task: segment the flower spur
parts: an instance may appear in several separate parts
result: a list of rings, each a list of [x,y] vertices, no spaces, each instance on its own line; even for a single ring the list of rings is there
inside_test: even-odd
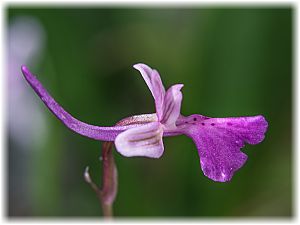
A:
[[[132,116],[122,120],[112,127],[103,127],[86,124],[76,119],[67,112],[53,99],[42,85],[30,71],[23,65],[21,69],[25,78],[50,111],[70,129],[77,133],[90,138],[103,141],[114,141],[117,150],[121,155],[129,157],[138,156],[158,158],[164,153],[163,136],[175,136],[184,134],[192,139],[196,145],[199,154],[201,167],[205,176],[215,181],[222,182],[230,181],[235,171],[242,167],[247,159],[247,155],[240,151],[246,143],[254,145],[263,141],[268,124],[262,115],[246,117],[216,118],[212,118],[196,114],[185,117],[180,114],[182,96],[181,89],[184,85],[180,84],[173,85],[166,91],[162,83],[159,73],[155,70],[144,64],[137,64],[133,67],[140,72],[151,92],[154,98],[155,102],[156,113]]]

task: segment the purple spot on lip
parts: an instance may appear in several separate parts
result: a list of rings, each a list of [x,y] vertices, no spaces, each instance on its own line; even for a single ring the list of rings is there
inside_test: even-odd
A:
[[[228,126],[232,126],[232,123],[228,122],[227,124]]]
[[[204,123],[200,123],[204,126],[206,124]]]
[[[211,123],[211,126],[214,126],[215,124],[216,123]]]
[[[196,119],[198,118],[193,118],[194,121],[198,120]]]

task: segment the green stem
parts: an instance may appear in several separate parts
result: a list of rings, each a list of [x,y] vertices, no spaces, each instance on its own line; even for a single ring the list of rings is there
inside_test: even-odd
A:
[[[113,208],[112,204],[103,204],[102,202],[103,217],[108,219],[113,217]]]

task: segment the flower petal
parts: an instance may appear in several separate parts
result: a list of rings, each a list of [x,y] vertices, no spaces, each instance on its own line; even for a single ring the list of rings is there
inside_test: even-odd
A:
[[[182,99],[182,95],[181,91],[180,91],[183,86],[183,84],[177,84],[172,86],[168,89],[164,99],[163,114],[163,115],[161,119],[161,123],[165,125],[167,129],[172,129],[176,128],[175,123],[180,114],[181,105]]]
[[[159,119],[162,117],[163,111],[163,104],[165,93],[165,89],[162,83],[159,73],[155,70],[144,64],[140,63],[139,64],[135,64],[133,67],[139,71],[144,79],[152,94],[154,98],[155,102],[156,111]]]
[[[267,122],[263,116],[244,117],[234,118],[209,118],[198,115],[194,115],[187,118],[183,129],[185,134],[191,137],[196,144],[200,158],[200,162],[204,175],[215,181],[224,182],[230,181],[235,171],[236,171],[243,166],[247,159],[247,155],[239,150],[244,147],[245,143],[254,144],[260,143],[263,139],[268,126]],[[193,119],[191,123],[191,118]]]
[[[154,122],[134,128],[129,129],[126,131],[118,135],[115,141],[115,145],[118,152],[124,156],[130,157],[135,156],[141,156],[153,158],[159,158],[163,154],[164,148],[162,139],[163,133],[163,128],[159,122]]]
[[[82,122],[73,117],[60,106],[51,96],[37,79],[28,69],[26,66],[22,66],[21,69],[25,78],[31,86],[36,93],[53,114],[60,120],[70,129],[75,132],[79,134],[93,139],[107,141],[111,141],[115,140],[116,136],[125,130],[136,126],[137,125],[122,126],[106,127],[102,127],[90,125]],[[135,120],[139,120],[136,117]]]

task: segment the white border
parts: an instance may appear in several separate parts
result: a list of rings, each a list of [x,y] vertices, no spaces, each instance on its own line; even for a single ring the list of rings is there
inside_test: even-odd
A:
[[[106,6],[104,5],[115,6],[155,6],[159,7],[164,6],[204,6],[209,5],[216,6],[223,6],[223,5],[227,6],[236,5],[251,6],[256,5],[260,6],[260,7],[264,5],[268,6],[273,5],[289,5],[291,4],[296,5],[298,0],[285,0],[287,1],[281,0],[282,1],[276,0],[256,0],[252,1],[246,0],[195,0],[138,0],[87,0],[86,1],[80,0],[63,0],[65,1],[57,0],[44,0],[46,1],[38,0],[33,0],[29,1],[25,0],[8,0],[0,4],[31,5],[42,5],[47,6],[54,5],[63,6],[61,5],[74,6],[97,5]]]
[[[1,40],[0,47],[1,51],[0,56],[0,69],[1,73],[0,86],[1,95],[0,96],[0,123],[1,127],[0,132],[1,152],[0,157],[1,155],[1,172],[0,174],[1,178],[1,182],[2,182],[0,186],[1,198],[0,208],[2,217],[1,218],[1,223],[3,217],[6,213],[6,207],[5,209],[6,200],[5,196],[6,190],[6,176],[5,172],[7,168],[6,165],[7,165],[6,160],[7,159],[6,154],[7,156],[5,145],[5,140],[7,140],[5,133],[5,129],[6,129],[5,125],[6,117],[5,112],[5,108],[4,106],[6,102],[6,98],[5,93],[6,93],[5,86],[5,81],[6,73],[4,65],[5,67],[5,58],[4,56],[6,52],[5,44],[5,34],[4,29],[5,25],[4,22],[5,16],[3,6],[2,8],[1,6],[0,21],[0,28]],[[2,6],[2,3],[0,3],[1,5]]]
[[[68,222],[84,224],[88,223],[93,224],[104,222],[102,219],[83,220],[83,218],[62,219],[58,218],[54,219],[48,218],[36,219],[32,217],[29,220],[25,218],[17,219],[13,219],[7,218],[6,211],[7,204],[6,197],[6,176],[5,172],[7,168],[5,146],[7,137],[5,132],[6,126],[6,114],[5,110],[6,98],[5,76],[6,72],[5,65],[5,55],[6,51],[5,40],[6,7],[8,4],[13,5],[26,5],[51,6],[55,5],[62,6],[81,6],[85,5],[120,6],[153,6],[157,7],[172,6],[188,7],[195,6],[234,6],[238,4],[240,6],[273,6],[292,5],[295,11],[293,43],[294,48],[293,51],[293,70],[294,74],[293,85],[293,120],[293,149],[293,156],[295,156],[293,160],[294,167],[293,174],[294,178],[293,199],[294,218],[290,220],[285,220],[281,218],[266,218],[262,219],[242,218],[238,219],[232,218],[225,219],[203,218],[189,219],[191,218],[182,218],[180,219],[172,218],[160,220],[154,219],[147,219],[143,221],[126,219],[118,219],[113,223],[121,224],[132,223],[141,224],[139,223],[171,224],[177,223],[181,224],[186,223],[193,224],[200,223],[220,224],[218,223],[227,224],[245,223],[250,224],[265,224],[272,223],[287,224],[294,223],[298,224],[299,220],[299,202],[298,198],[299,178],[298,167],[299,157],[298,148],[300,139],[298,130],[299,124],[298,118],[300,93],[298,89],[300,80],[298,77],[299,73],[298,60],[299,46],[298,42],[299,34],[299,4],[297,0],[291,1],[266,0],[262,1],[242,1],[234,0],[228,1],[224,0],[214,1],[205,0],[199,1],[195,0],[181,1],[170,1],[150,0],[139,1],[135,0],[127,1],[117,1],[105,0],[99,1],[95,0],[81,1],[83,0],[62,1],[58,0],[46,1],[37,1],[39,0],[29,1],[12,0],[8,1],[0,1],[1,10],[0,15],[0,30],[1,38],[0,69],[1,73],[0,86],[1,95],[0,102],[0,121],[1,127],[0,131],[1,153],[1,171],[0,176],[2,183],[0,186],[1,198],[0,208],[1,212],[1,223],[15,223],[13,224],[35,223],[39,224],[43,222],[59,224],[64,224]]]

